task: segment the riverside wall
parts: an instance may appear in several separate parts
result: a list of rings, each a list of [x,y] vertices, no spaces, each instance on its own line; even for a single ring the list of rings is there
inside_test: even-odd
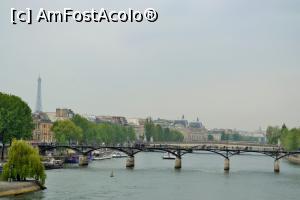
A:
[[[298,155],[294,156],[288,156],[287,159],[289,162],[295,164],[300,165],[300,156]]]
[[[7,196],[24,194],[25,193],[33,192],[38,191],[44,189],[41,185],[34,181],[15,182],[12,182],[0,181],[0,197]]]

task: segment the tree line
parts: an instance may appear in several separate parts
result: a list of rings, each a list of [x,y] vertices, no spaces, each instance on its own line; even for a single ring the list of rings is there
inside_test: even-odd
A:
[[[34,148],[29,144],[25,141],[21,140],[14,140],[17,139],[32,139],[32,131],[34,127],[30,108],[27,103],[23,101],[20,97],[13,95],[2,93],[0,91],[0,142],[2,146],[1,151],[1,160],[4,160],[4,149],[7,144],[11,145],[8,151],[8,161],[4,164],[2,178],[6,181],[10,179],[20,181],[26,180],[26,178],[33,178],[38,181],[43,185],[44,185],[46,177],[43,164],[39,155],[38,149]]]
[[[147,119],[144,125],[145,133],[146,139],[147,137],[147,141],[150,141],[152,137],[153,139],[153,141],[162,141],[160,142],[169,141],[174,141],[179,142],[183,141],[184,137],[182,133],[180,131],[174,130],[167,128],[163,128],[159,125],[155,125],[151,119]]]
[[[284,123],[283,126],[281,128],[277,126],[270,126],[268,127],[266,132],[267,136],[267,140],[269,144],[278,144],[278,141],[280,141],[280,143],[285,149],[290,151],[297,150],[300,148],[300,128],[296,128],[288,129]]]
[[[135,141],[135,133],[134,129],[130,126],[123,126],[115,124],[109,123],[103,123],[99,124],[90,121],[80,115],[76,114],[73,118],[69,120],[65,120],[57,121],[53,124],[52,129],[54,133],[55,138],[57,143],[74,144],[103,144],[101,143],[110,144],[114,144]]]
[[[250,136],[245,136],[238,133],[228,134],[222,133],[221,136],[221,141],[241,141],[254,142],[258,142],[259,140],[259,138]]]
[[[0,92],[0,142],[2,143],[1,156],[2,161],[4,158],[4,148],[6,144],[12,144],[12,139],[30,139],[32,136],[32,131],[34,127],[32,118],[31,114],[31,110],[27,103],[24,102],[21,98],[14,95],[6,94]]]

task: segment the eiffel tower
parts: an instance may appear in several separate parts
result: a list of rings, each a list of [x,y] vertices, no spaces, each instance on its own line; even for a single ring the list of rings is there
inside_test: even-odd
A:
[[[38,78],[38,83],[37,94],[36,107],[35,112],[37,113],[42,112],[42,98],[41,94],[42,96],[41,91],[41,80],[42,82],[40,75]]]

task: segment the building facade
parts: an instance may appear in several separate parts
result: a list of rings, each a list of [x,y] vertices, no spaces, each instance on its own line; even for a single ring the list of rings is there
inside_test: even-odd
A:
[[[56,112],[46,112],[47,117],[51,120],[50,121],[54,123],[55,121],[62,120],[67,120],[72,118],[75,114],[71,109],[63,108],[64,109],[58,108],[57,107]]]
[[[111,123],[125,126],[128,125],[127,119],[125,117],[119,116],[96,116],[95,122],[98,123]]]
[[[127,121],[128,121],[128,125],[132,126],[134,130],[136,135],[136,139],[141,140],[145,139],[144,138],[145,131],[144,130],[144,125],[146,120],[145,119],[135,118],[128,118]]]
[[[32,138],[33,141],[36,142],[41,143],[39,142],[46,143],[51,143],[55,142],[55,139],[54,134],[51,130],[53,124],[49,118],[48,117],[46,113],[39,112],[41,113],[34,113],[32,117],[33,117],[34,128]]]
[[[183,133],[184,137],[184,141],[187,142],[200,142],[207,141],[208,139],[208,133],[206,129],[204,128],[193,128],[187,127],[189,128],[176,128],[176,130],[178,130]]]
[[[75,114],[71,109],[63,108],[57,108],[56,111],[56,117],[59,118],[64,118],[68,119],[72,118]]]
[[[37,112],[33,114],[32,115],[34,126],[32,137],[33,142],[42,143],[51,143],[55,142],[55,138],[54,134],[51,130],[52,127],[54,122],[58,120],[65,120],[70,119],[75,115],[73,111],[70,109],[62,108],[64,109],[58,108],[57,107],[56,112]]]

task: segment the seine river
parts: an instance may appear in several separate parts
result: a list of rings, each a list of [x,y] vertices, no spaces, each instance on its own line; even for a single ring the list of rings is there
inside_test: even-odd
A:
[[[273,159],[265,156],[253,156],[249,155],[239,156],[235,156],[231,158],[231,168],[228,174],[223,172],[223,158],[217,155],[205,154],[198,155],[194,154],[190,155],[185,155],[182,160],[182,169],[178,171],[174,169],[174,160],[162,160],[160,153],[141,153],[136,155],[135,162],[136,166],[133,170],[125,169],[125,158],[97,161],[92,162],[88,167],[84,168],[77,167],[68,169],[62,169],[47,171],[47,178],[46,185],[48,189],[40,192],[9,198],[10,199],[46,200],[51,199],[61,200],[64,199],[131,200],[151,200],[155,199],[160,200],[192,200],[196,199],[211,200],[249,200],[300,200],[300,166],[292,165],[285,161],[281,161],[281,170],[280,174],[273,174]],[[112,169],[114,173],[114,178],[110,177]]]

